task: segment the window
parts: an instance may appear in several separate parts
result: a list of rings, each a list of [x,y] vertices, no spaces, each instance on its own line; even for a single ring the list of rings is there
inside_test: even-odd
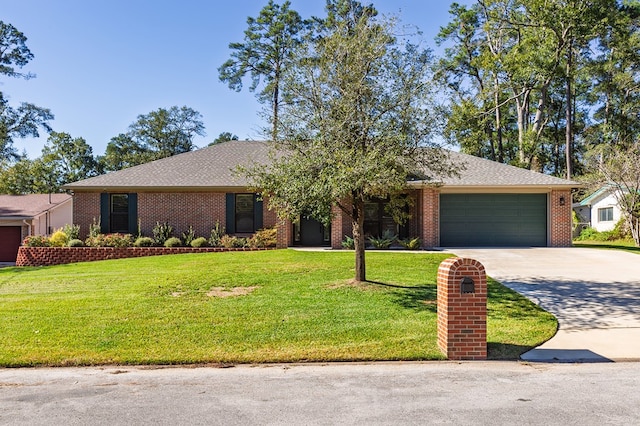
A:
[[[365,236],[379,237],[385,234],[385,232],[391,233],[402,238],[406,237],[407,231],[406,227],[398,225],[390,214],[386,210],[387,201],[371,201],[364,204],[364,232]]]
[[[100,224],[102,233],[135,233],[137,225],[137,193],[102,193],[100,196]]]
[[[256,230],[254,220],[255,216],[254,199],[255,198],[254,194],[235,194],[235,232],[240,233],[252,233]]]
[[[259,200],[256,194],[246,193],[226,193],[226,232],[231,235],[238,233],[243,234],[248,234],[253,233],[263,227],[263,202]]]
[[[128,194],[110,194],[110,232],[114,233],[118,232],[123,233],[129,233],[129,198]]]
[[[602,208],[598,209],[598,221],[601,222],[609,222],[614,220],[613,217],[613,207],[605,207],[607,208]]]

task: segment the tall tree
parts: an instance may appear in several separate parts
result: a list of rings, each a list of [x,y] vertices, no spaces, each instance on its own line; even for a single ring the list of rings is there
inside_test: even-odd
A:
[[[273,140],[277,139],[280,105],[282,98],[281,91],[282,77],[294,61],[293,51],[300,45],[302,32],[306,25],[298,13],[290,9],[290,2],[286,1],[281,5],[269,0],[268,4],[261,10],[257,18],[247,17],[248,27],[245,31],[244,42],[229,43],[229,47],[232,51],[231,58],[218,68],[220,80],[228,84],[231,89],[239,91],[243,88],[243,79],[248,73],[252,82],[249,88],[252,92],[257,90],[259,86],[263,86],[258,93],[258,99],[269,104],[271,108],[270,117],[271,128],[270,135]]]
[[[290,220],[304,214],[329,223],[334,205],[351,219],[355,248],[355,280],[366,281],[364,221],[364,203],[373,199],[389,199],[389,211],[399,223],[405,219],[407,181],[416,175],[425,178],[426,169],[434,176],[451,172],[446,156],[430,139],[435,123],[432,105],[430,53],[410,44],[402,45],[393,37],[394,22],[386,19],[376,19],[372,9],[362,8],[358,2],[340,0],[327,2],[328,15],[321,36],[308,41],[297,52],[300,61],[287,72],[283,81],[283,90],[291,101],[282,109],[279,131],[283,136],[273,147],[283,155],[274,154],[272,163],[267,167],[256,167],[247,171],[256,185],[279,213]]]
[[[84,138],[73,138],[70,134],[66,133],[52,132],[49,137],[42,151],[42,161],[46,164],[53,166],[53,173],[55,177],[55,185],[53,189],[58,190],[62,185],[98,175],[98,165],[93,155],[92,147],[88,145]]]
[[[623,217],[632,235],[636,246],[640,247],[640,140],[627,146],[603,145],[596,150],[591,152],[591,165],[596,174],[600,184],[611,188],[618,205],[623,213]]]
[[[221,132],[218,137],[212,141],[209,145],[210,146],[224,142],[235,140],[239,139],[237,135],[233,134],[230,132]]]
[[[5,95],[0,90],[0,159],[15,160],[19,158],[13,144],[15,138],[22,138],[30,136],[39,137],[38,129],[41,128],[48,132],[52,131],[48,122],[54,119],[49,109],[42,108],[30,103],[23,102],[17,108],[10,105]],[[22,73],[17,70],[22,68],[34,57],[26,45],[27,38],[11,24],[0,21],[0,75],[28,79],[36,76],[30,73]]]
[[[190,151],[194,148],[193,140],[196,135],[205,136],[204,127],[200,113],[186,106],[181,107],[173,106],[168,109],[160,108],[145,115],[139,115],[137,121],[132,124],[129,129],[129,135],[139,143],[154,152],[156,159],[163,158]]]
[[[111,139],[106,148],[105,155],[99,158],[100,167],[105,171],[114,171],[193,150],[195,146],[193,140],[196,135],[205,136],[204,125],[200,113],[186,106],[180,107],[174,106],[168,109],[161,108],[148,114],[139,115],[137,121],[131,124],[127,133],[119,135]]]

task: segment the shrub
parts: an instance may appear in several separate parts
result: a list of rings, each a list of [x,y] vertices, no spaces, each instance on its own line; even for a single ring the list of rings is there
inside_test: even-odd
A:
[[[179,238],[175,237],[170,237],[164,242],[164,246],[167,247],[178,247],[182,246],[182,242]]]
[[[84,246],[84,242],[82,240],[75,238],[69,240],[68,245],[70,247],[82,247]]]
[[[276,226],[271,228],[266,228],[258,231],[250,238],[248,242],[250,247],[259,248],[276,247],[277,243],[277,230]]]
[[[216,221],[214,227],[211,231],[210,236],[208,243],[211,247],[222,247],[221,240],[225,233],[225,228],[220,225],[219,221]]]
[[[207,239],[203,237],[198,237],[200,238],[196,238],[191,241],[190,245],[195,248],[206,247],[207,245]]]
[[[397,238],[394,234],[387,230],[383,234],[380,238],[373,237],[369,237],[368,240],[373,247],[377,249],[387,249],[395,242]]]
[[[80,225],[66,224],[62,229],[63,232],[67,235],[69,240],[79,240]]]
[[[138,237],[133,244],[134,247],[149,247],[153,246],[154,242],[152,238],[148,237]]]
[[[398,242],[402,247],[408,250],[417,250],[421,247],[421,242],[420,238],[414,238],[402,239],[398,240]]]
[[[132,244],[132,236],[129,234],[125,234],[116,233],[112,234],[99,234],[94,237],[89,237],[85,240],[85,244],[90,247],[130,247]]]
[[[46,236],[38,235],[30,235],[32,236],[27,236],[24,240],[22,244],[25,246],[30,247],[46,247],[50,246],[49,241],[49,240]]]
[[[101,234],[101,229],[100,218],[97,222],[95,218],[93,218],[93,222],[89,226],[89,237],[96,237]]]
[[[62,247],[66,246],[69,240],[69,238],[67,234],[60,229],[56,231],[49,237],[49,242],[50,246],[55,247]]]
[[[188,230],[182,233],[182,242],[183,242],[185,246],[190,246],[192,241],[196,238],[196,236],[192,226],[189,226]]]
[[[345,235],[344,239],[341,244],[343,248],[352,250],[353,249],[355,248],[355,243],[353,238]]]
[[[173,231],[173,227],[166,222],[161,223],[157,222],[152,231],[154,240],[156,244],[162,246],[168,239],[172,237]]]
[[[233,236],[227,235],[222,235],[220,242],[221,246],[227,248],[242,248],[248,246],[248,240],[245,238],[241,238]]]

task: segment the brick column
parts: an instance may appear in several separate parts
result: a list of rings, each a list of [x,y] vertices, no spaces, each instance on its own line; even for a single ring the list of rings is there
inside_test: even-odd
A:
[[[293,245],[293,234],[292,225],[291,221],[287,220],[278,219],[277,224],[277,243],[276,248],[280,249],[289,247]]]
[[[552,247],[570,247],[572,244],[572,230],[573,226],[572,219],[572,199],[570,190],[552,190],[550,198],[550,222],[551,227],[550,232],[550,240],[549,245]]]
[[[487,356],[486,327],[487,305],[487,280],[484,266],[476,260],[465,258],[450,258],[441,263],[438,270],[437,287],[437,308],[438,316],[437,325],[438,345],[441,351],[451,360],[485,360]]]
[[[427,187],[422,190],[421,206],[422,210],[422,227],[421,232],[422,244],[424,248],[439,247],[439,193],[436,189]]]

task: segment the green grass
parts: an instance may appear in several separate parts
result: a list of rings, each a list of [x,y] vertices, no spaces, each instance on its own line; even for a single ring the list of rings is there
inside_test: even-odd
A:
[[[592,240],[574,241],[573,243],[575,247],[586,247],[591,248],[610,249],[627,251],[633,253],[640,254],[640,247],[635,246],[634,240],[623,239],[625,240],[605,241],[596,241]]]
[[[134,364],[237,363],[379,360],[431,360],[444,358],[436,345],[436,273],[438,264],[448,256],[440,254],[367,253],[368,278],[379,284],[353,284],[353,252],[304,252],[283,250],[260,252],[194,254],[116,260],[37,268],[0,268],[0,366]],[[495,359],[510,359],[551,337],[557,326],[555,318],[496,282],[489,281],[488,328],[489,356]],[[248,294],[231,297],[213,297],[209,292],[218,286],[229,290],[240,287],[251,290]]]

